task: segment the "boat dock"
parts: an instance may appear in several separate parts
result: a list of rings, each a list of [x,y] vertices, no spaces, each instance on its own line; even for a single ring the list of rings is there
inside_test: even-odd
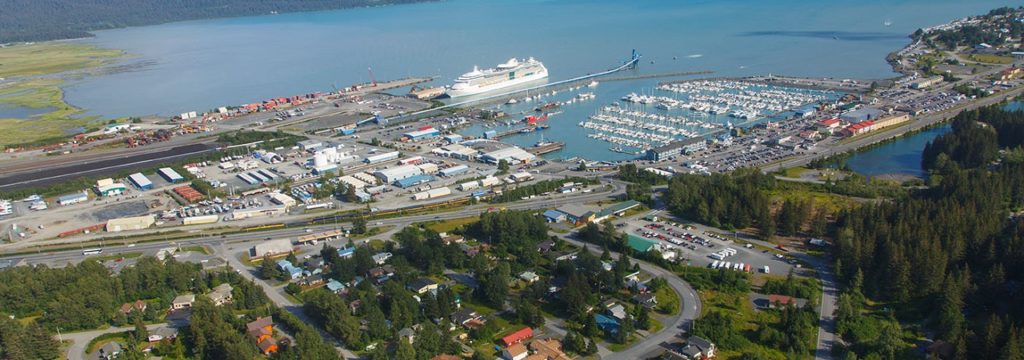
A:
[[[467,105],[474,104],[507,97],[519,93],[524,93],[557,86],[578,82],[589,79],[604,76],[628,69],[635,68],[639,62],[641,55],[634,50],[631,59],[619,66],[605,71],[589,74],[568,79],[527,88],[505,92],[471,100],[456,102],[441,106],[398,115],[384,119],[388,123],[400,120],[451,108],[456,108]],[[360,125],[368,120],[364,120]]]
[[[514,128],[497,134],[490,137],[490,139],[497,140],[506,137],[518,134],[544,130],[548,129],[551,126],[544,124],[540,125],[530,125],[522,127]]]
[[[564,148],[565,144],[560,142],[554,142],[532,147],[525,150],[532,154],[537,156],[553,152],[560,150]]]

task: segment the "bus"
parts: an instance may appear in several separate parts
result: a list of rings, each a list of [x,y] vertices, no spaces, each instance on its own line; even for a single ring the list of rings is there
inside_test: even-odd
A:
[[[83,256],[96,255],[101,254],[103,250],[100,248],[95,248],[91,249],[87,249],[83,250]]]

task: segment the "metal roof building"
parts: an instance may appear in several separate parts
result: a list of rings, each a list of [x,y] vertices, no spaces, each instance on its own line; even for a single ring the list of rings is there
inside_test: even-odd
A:
[[[153,188],[153,183],[145,176],[141,173],[135,173],[128,176],[129,181],[135,186],[141,190],[149,190]]]
[[[158,169],[158,174],[170,183],[176,183],[184,180],[184,178],[174,170],[168,167]]]
[[[417,175],[415,176],[409,177],[395,182],[395,185],[401,188],[407,188],[431,181],[435,178],[429,175]]]
[[[256,258],[261,258],[267,255],[272,255],[286,254],[294,250],[290,239],[279,239],[277,240],[272,240],[263,242],[254,246],[251,250],[250,256],[251,255]]]
[[[467,172],[470,168],[466,165],[459,165],[440,170],[440,175],[447,177],[453,176]]]
[[[536,157],[536,156],[516,146],[511,146],[513,147],[504,148],[487,153],[481,156],[482,160],[488,163],[495,164],[499,163],[501,160],[505,160],[511,164],[526,163],[533,161]]]
[[[421,169],[414,165],[402,165],[391,168],[379,170],[374,173],[374,175],[386,183],[390,183],[407,178],[423,174]]]
[[[107,221],[105,228],[107,232],[114,232],[136,230],[140,230],[148,228],[156,223],[153,215],[146,215],[144,216],[130,217],[114,219],[111,219]]]

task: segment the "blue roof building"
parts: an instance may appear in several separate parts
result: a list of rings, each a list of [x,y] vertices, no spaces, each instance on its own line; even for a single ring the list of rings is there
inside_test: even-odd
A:
[[[620,326],[618,321],[611,317],[601,314],[595,314],[595,319],[598,326],[601,330],[614,334],[618,332]]]
[[[395,185],[401,188],[407,188],[431,181],[434,179],[432,175],[417,175],[395,181]]]
[[[337,292],[344,289],[345,287],[342,283],[334,279],[330,279],[326,285],[326,287],[329,291],[333,292]]]
[[[348,248],[338,249],[337,251],[339,256],[343,258],[350,257],[354,255],[355,248],[354,250],[353,246]]]
[[[303,273],[302,269],[295,266],[290,262],[285,259],[282,259],[277,262],[278,267],[283,271],[287,272],[292,280],[300,277]]]
[[[560,211],[552,210],[548,210],[543,213],[543,215],[547,220],[548,222],[555,223],[561,222],[566,220],[566,215]]]

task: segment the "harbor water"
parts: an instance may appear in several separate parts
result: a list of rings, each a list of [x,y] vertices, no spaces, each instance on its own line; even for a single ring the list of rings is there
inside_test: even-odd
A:
[[[67,101],[95,115],[110,117],[153,114],[168,115],[257,101],[273,97],[321,91],[370,80],[369,67],[378,79],[431,75],[438,77],[432,85],[445,85],[474,66],[490,67],[514,57],[533,57],[545,62],[552,82],[600,71],[622,64],[634,48],[643,54],[639,68],[623,75],[710,70],[717,76],[776,74],[849,78],[877,78],[893,76],[884,56],[907,44],[912,31],[1011,3],[992,0],[939,2],[920,0],[895,2],[880,0],[845,3],[787,0],[781,2],[741,1],[643,1],[455,0],[408,5],[182,22],[162,25],[100,31],[95,38],[80,41],[126,50],[131,56],[121,71],[70,81],[65,89]],[[663,78],[600,83],[593,91],[597,98],[573,105],[576,109],[551,117],[548,140],[567,142],[566,149],[549,156],[566,157],[582,155],[599,160],[625,159],[633,156],[609,151],[609,143],[589,138],[578,124],[601,108],[629,93],[651,92]],[[540,134],[509,138],[511,142],[528,145],[539,140]],[[552,138],[555,133],[575,140]],[[926,5],[929,12],[917,11]]]

